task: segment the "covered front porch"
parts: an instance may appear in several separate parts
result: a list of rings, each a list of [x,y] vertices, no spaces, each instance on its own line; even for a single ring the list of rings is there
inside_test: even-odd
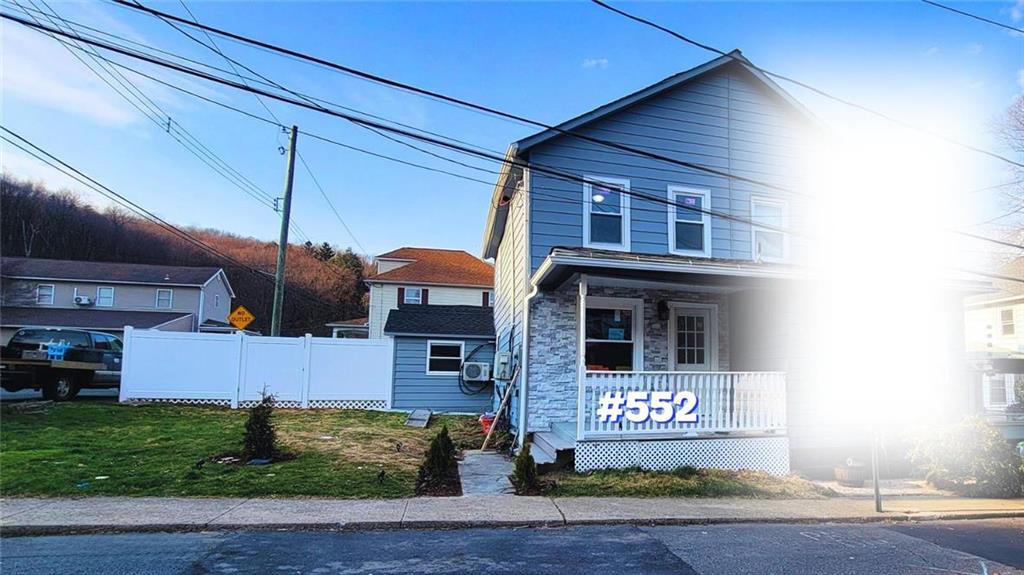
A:
[[[724,276],[686,272],[648,274],[577,266],[562,273],[534,298],[530,316],[543,321],[530,326],[528,430],[533,432],[538,460],[554,459],[560,451],[575,450],[576,470],[637,466],[654,469],[671,469],[681,465],[788,472],[786,334],[790,322],[780,301],[786,295],[777,280],[746,275]],[[609,394],[625,396],[632,392],[653,409],[655,397],[662,402],[671,397],[673,417],[651,417],[644,420],[601,417],[602,398]]]

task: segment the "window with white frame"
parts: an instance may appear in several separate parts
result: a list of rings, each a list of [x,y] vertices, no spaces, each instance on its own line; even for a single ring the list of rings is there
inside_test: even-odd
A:
[[[773,262],[784,261],[787,257],[787,246],[788,240],[785,233],[778,230],[784,228],[787,222],[787,205],[785,201],[757,197],[753,197],[751,201],[752,240],[753,256],[755,260]]]
[[[494,307],[494,292],[489,290],[484,292],[483,293],[483,303],[484,307]]]
[[[114,288],[107,286],[97,287],[96,306],[99,307],[112,307],[114,304]]]
[[[669,186],[669,193],[669,246],[672,253],[684,255],[710,256],[711,252],[710,240],[711,230],[711,222],[710,217],[706,212],[709,196],[708,191],[675,186]]]
[[[428,341],[428,349],[427,368],[426,373],[432,375],[445,375],[458,374],[462,365],[464,343],[459,341]]]
[[[173,305],[173,290],[169,289],[157,289],[156,296],[156,307],[159,309],[170,309]],[[215,296],[215,305],[219,305],[219,301],[217,301]]]
[[[403,301],[400,303],[407,304],[422,304],[422,288],[405,287],[403,291],[404,291]]]
[[[1002,336],[1015,335],[1015,324],[1014,309],[1004,309],[1000,311],[1001,329]]]
[[[54,301],[55,286],[52,284],[40,284],[36,286],[36,305],[52,305]]]
[[[1015,374],[996,373],[983,375],[983,403],[985,408],[990,409],[1002,409],[1013,402],[1015,385]]]
[[[630,232],[629,215],[629,181],[603,178],[589,178],[584,185],[584,245],[612,249],[629,249],[629,236]]]
[[[616,300],[612,298],[587,298],[585,334],[585,363],[587,371],[632,371],[641,369],[642,345],[642,302],[630,300]]]

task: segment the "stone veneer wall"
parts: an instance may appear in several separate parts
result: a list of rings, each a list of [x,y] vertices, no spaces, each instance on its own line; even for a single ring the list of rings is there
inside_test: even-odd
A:
[[[529,330],[528,397],[528,432],[548,430],[552,423],[575,421],[577,416],[577,310],[578,284],[573,283],[557,291],[541,292],[531,301]],[[659,320],[656,304],[660,301],[718,304],[718,369],[724,371],[730,370],[728,298],[720,294],[659,289],[651,289],[599,286],[589,286],[588,295],[603,297],[644,298],[644,370],[666,372],[669,368],[669,320]]]

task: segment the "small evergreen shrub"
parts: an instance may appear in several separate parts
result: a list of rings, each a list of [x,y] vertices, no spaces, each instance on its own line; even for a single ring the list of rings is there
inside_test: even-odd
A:
[[[535,493],[540,489],[540,485],[536,463],[531,453],[531,444],[526,442],[515,458],[513,473],[511,479],[518,494],[528,494]]]
[[[1000,432],[982,418],[970,418],[920,440],[912,455],[914,462],[920,464],[926,472],[926,478],[933,486],[971,497],[1016,497],[1024,493],[1024,460]]]
[[[245,435],[244,440],[246,459],[272,459],[276,451],[276,433],[271,419],[275,399],[273,395],[263,394],[260,402],[249,410],[249,414],[245,426]]]
[[[419,471],[417,486],[418,491],[431,490],[453,486],[457,481],[456,447],[450,437],[447,426],[443,426],[441,430],[431,441]]]

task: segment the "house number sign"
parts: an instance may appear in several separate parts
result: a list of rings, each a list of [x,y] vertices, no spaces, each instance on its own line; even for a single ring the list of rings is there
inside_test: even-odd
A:
[[[602,393],[597,413],[597,420],[602,423],[618,423],[624,418],[631,423],[645,423],[649,421],[660,423],[678,422],[683,423],[698,423],[699,415],[696,411],[699,402],[696,394],[690,391],[628,391],[614,390]]]

